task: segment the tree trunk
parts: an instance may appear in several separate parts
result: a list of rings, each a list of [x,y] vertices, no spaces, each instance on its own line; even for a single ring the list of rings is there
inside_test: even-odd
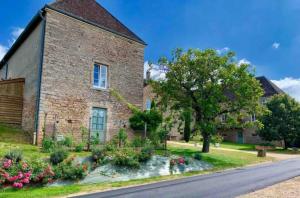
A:
[[[288,149],[288,145],[286,140],[284,138],[283,142],[284,140],[284,150],[287,150]]]
[[[209,153],[210,145],[210,136],[206,134],[204,135],[203,136],[203,143],[202,152],[205,153]]]

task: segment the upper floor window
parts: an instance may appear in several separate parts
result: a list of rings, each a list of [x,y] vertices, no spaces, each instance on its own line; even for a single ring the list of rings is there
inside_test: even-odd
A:
[[[256,120],[256,116],[257,115],[253,114],[251,116],[251,122],[255,122]]]
[[[96,64],[94,66],[94,81],[93,83],[94,87],[98,88],[107,89],[108,80],[107,79],[107,75],[108,77],[107,73],[108,67],[104,65],[100,65]]]
[[[146,101],[146,110],[151,110],[151,101],[152,100],[148,99]]]

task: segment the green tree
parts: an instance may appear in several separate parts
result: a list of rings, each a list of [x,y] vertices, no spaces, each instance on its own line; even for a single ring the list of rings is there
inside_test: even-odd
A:
[[[299,103],[292,98],[285,94],[279,94],[281,95],[276,95],[272,97],[272,98],[266,105],[270,112],[267,114],[262,116],[261,120],[264,126],[258,133],[260,137],[267,141],[284,141],[285,149],[292,145],[295,140],[300,136],[300,107]]]
[[[161,101],[168,101],[167,104],[173,106],[169,109],[175,108],[179,109],[182,108],[191,107],[195,116],[196,128],[200,129],[204,140],[202,152],[209,152],[209,147],[211,136],[215,134],[217,130],[217,118],[223,114],[229,114],[238,122],[242,122],[244,116],[248,116],[255,112],[258,116],[262,110],[259,100],[263,93],[259,83],[254,77],[254,75],[249,65],[245,64],[238,65],[234,57],[234,53],[230,52],[224,55],[220,55],[214,50],[210,49],[202,51],[197,49],[191,49],[185,52],[178,48],[173,54],[172,59],[162,58],[158,63],[169,69],[166,73],[166,79],[153,83],[154,90],[160,97]]]

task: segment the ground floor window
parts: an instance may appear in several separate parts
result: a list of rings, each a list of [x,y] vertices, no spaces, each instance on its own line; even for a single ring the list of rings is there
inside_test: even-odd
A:
[[[106,136],[107,118],[107,110],[102,108],[93,108],[92,110],[91,127],[91,136],[95,138],[99,138],[100,142],[105,142]]]

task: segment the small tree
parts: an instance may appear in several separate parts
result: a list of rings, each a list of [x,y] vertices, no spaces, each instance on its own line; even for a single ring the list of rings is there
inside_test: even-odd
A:
[[[270,112],[262,117],[261,120],[264,126],[258,133],[260,137],[267,141],[284,141],[284,148],[287,150],[288,146],[292,146],[293,142],[300,136],[300,107],[299,103],[292,98],[284,94],[280,94],[282,95],[277,95],[272,97],[272,98],[266,105]]]
[[[186,52],[178,48],[173,54],[172,59],[162,58],[159,63],[169,68],[165,79],[154,84],[154,91],[159,95],[162,102],[166,102],[173,107],[182,108],[191,107],[195,116],[196,128],[200,129],[204,139],[202,152],[209,152],[209,148],[211,136],[215,134],[217,130],[217,118],[223,114],[230,114],[238,122],[242,122],[242,116],[248,116],[254,113],[258,116],[262,109],[259,100],[263,93],[259,83],[255,78],[253,73],[250,70],[250,66],[247,64],[238,65],[234,58],[234,53],[230,52],[224,55],[220,55],[214,50],[210,49],[202,51],[197,49],[191,49]]]

